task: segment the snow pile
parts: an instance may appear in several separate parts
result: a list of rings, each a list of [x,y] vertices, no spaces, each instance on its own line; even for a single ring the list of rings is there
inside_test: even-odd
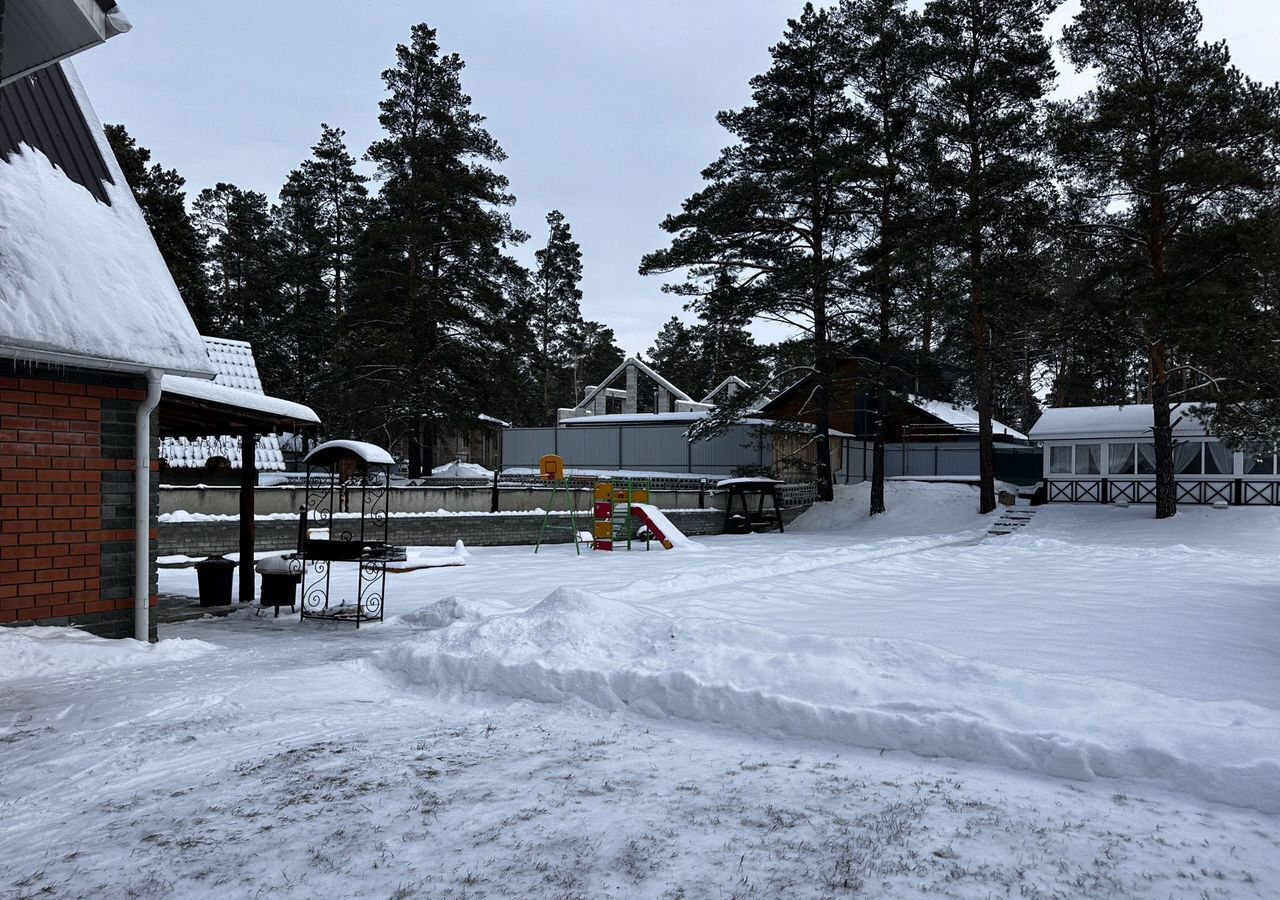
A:
[[[413,628],[430,630],[448,627],[456,622],[479,622],[482,614],[457,597],[451,596],[403,615],[389,618],[386,624],[397,624]]]
[[[977,488],[967,484],[890,481],[885,484],[886,512],[874,517],[868,516],[871,482],[835,486],[835,500],[830,503],[817,503],[799,517],[787,530],[796,533],[865,533],[869,536],[880,537],[961,532],[987,528],[991,522],[978,514],[979,493]]]
[[[1139,779],[1206,799],[1280,813],[1280,712],[1241,701],[1205,702],[1173,697],[1124,682],[1046,675],[965,658],[916,641],[792,635],[720,619],[674,618],[579,590],[561,587],[528,611],[437,630],[378,652],[369,665],[404,682],[449,694],[483,692],[548,703],[585,702],[603,709],[728,726],[763,735],[814,739],[989,764],[1080,780],[1109,776]]]
[[[492,479],[494,472],[478,464],[472,463],[467,463],[458,460],[432,469],[432,477]]]
[[[432,568],[464,566],[471,555],[462,541],[458,540],[450,552],[442,552],[436,548],[419,548],[410,553],[405,561],[389,563],[388,571],[400,573]]]
[[[188,660],[218,649],[214,644],[192,639],[170,639],[151,644],[130,640],[105,639],[74,628],[41,626],[0,628],[0,681],[36,677],[74,675],[124,667]]]

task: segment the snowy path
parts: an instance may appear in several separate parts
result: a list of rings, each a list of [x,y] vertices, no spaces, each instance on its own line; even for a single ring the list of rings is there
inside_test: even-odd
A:
[[[120,659],[115,644],[71,676],[31,668],[44,649],[0,641],[0,839],[0,892],[18,896],[161,896],[686,897],[1258,897],[1280,897],[1280,815],[1280,769],[1280,650],[1280,514],[1272,510],[1192,511],[1156,528],[1139,510],[1044,508],[1026,533],[985,540],[965,489],[918,491],[896,484],[890,516],[868,525],[855,503],[814,511],[786,535],[703,539],[704,551],[574,555],[571,548],[474,549],[466,567],[391,575],[387,624],[360,629],[254,616],[247,611],[166,629],[161,652]],[[166,570],[161,589],[194,591],[189,570]]]

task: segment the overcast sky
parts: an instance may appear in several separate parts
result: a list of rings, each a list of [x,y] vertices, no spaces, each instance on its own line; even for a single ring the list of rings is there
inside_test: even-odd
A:
[[[502,167],[518,200],[512,218],[533,238],[516,254],[528,264],[545,239],[545,212],[563,210],[584,253],[584,315],[612,326],[629,353],[646,350],[663,321],[681,311],[678,299],[660,293],[661,278],[637,276],[640,256],[666,243],[657,223],[700,185],[699,173],[728,141],[713,119],[717,110],[742,106],[749,98],[748,79],[768,67],[768,50],[803,5],[799,0],[381,0],[221,0],[217,3],[120,0],[135,30],[77,58],[77,66],[102,121],[123,123],[160,163],[185,175],[191,192],[224,180],[275,198],[288,172],[308,155],[323,122],[344,128],[356,157],[378,136],[377,101],[384,95],[379,73],[392,63],[394,44],[406,41],[411,25],[424,21],[437,28],[440,45],[465,59],[464,88],[510,158]],[[1275,0],[1201,0],[1208,38],[1228,40],[1238,65],[1251,76],[1268,82],[1280,80],[1280,4]],[[1079,0],[1070,0],[1053,19],[1056,35]],[[1062,93],[1076,93],[1080,80],[1064,72]]]

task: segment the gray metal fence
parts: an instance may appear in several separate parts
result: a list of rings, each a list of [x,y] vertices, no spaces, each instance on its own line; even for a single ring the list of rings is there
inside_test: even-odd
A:
[[[503,468],[537,466],[541,456],[555,453],[564,458],[567,469],[587,470],[692,473],[726,477],[745,467],[770,465],[773,461],[772,440],[763,429],[748,425],[732,426],[723,434],[706,441],[689,442],[685,436],[688,425],[630,425],[622,424],[548,428],[518,428],[504,430],[502,461]]]
[[[886,444],[885,473],[887,477],[930,477],[977,478],[979,473],[979,452],[976,443],[934,442],[911,442]],[[996,477],[1015,484],[1032,484],[1040,479],[1042,452],[1039,447],[997,446],[995,452]],[[859,482],[871,478],[873,448],[870,442],[845,441],[845,462],[839,480],[845,483]]]

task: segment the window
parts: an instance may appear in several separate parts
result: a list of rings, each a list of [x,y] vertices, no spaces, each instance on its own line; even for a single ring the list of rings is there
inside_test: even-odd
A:
[[[1249,475],[1274,475],[1276,471],[1276,457],[1275,453],[1257,452],[1246,452],[1244,474]]]
[[[1155,457],[1155,447],[1154,443],[1142,443],[1137,445],[1137,475],[1154,475],[1156,470]]]
[[[1177,475],[1202,475],[1202,457],[1203,445],[1198,442],[1183,442],[1175,445],[1174,450],[1174,470]]]
[[[1217,441],[1211,441],[1204,444],[1204,475],[1228,475],[1233,474],[1233,454],[1225,445]]]
[[[1101,471],[1100,465],[1101,453],[1101,444],[1076,444],[1075,449],[1075,475],[1099,475]]]
[[[1108,469],[1110,475],[1131,475],[1135,474],[1136,445],[1111,443],[1108,448]]]
[[[1073,473],[1072,460],[1072,446],[1050,446],[1050,474],[1063,475],[1069,475]]]

